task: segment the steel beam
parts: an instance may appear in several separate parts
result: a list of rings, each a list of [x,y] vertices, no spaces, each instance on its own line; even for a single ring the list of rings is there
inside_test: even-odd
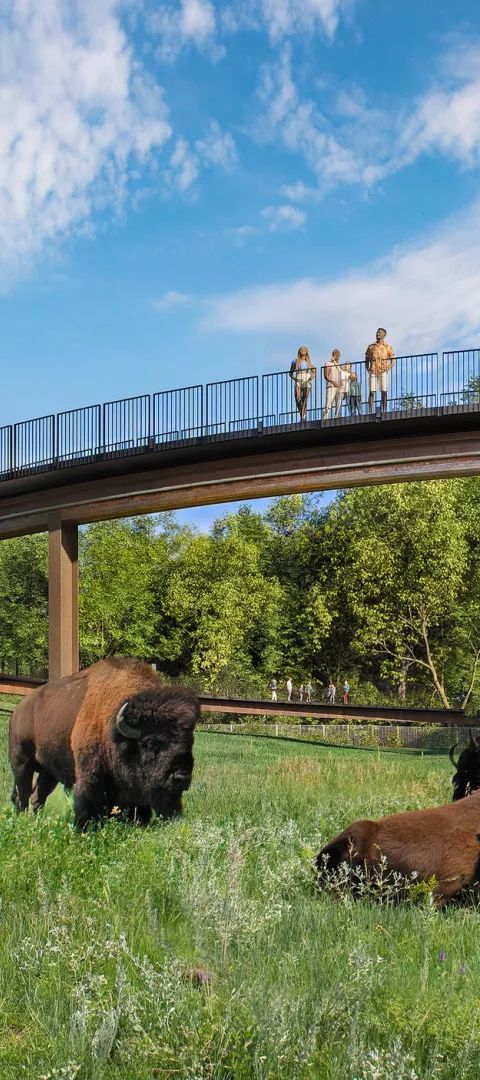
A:
[[[78,620],[78,528],[75,523],[65,522],[58,513],[50,513],[48,521],[49,580],[49,679],[54,680],[76,673],[79,667]]]
[[[236,454],[227,456],[223,444],[208,448],[209,459],[202,458],[192,449],[188,463],[175,463],[166,452],[155,455],[148,469],[142,468],[141,457],[136,470],[118,472],[119,461],[114,462],[116,472],[100,476],[86,469],[71,469],[68,483],[64,481],[58,486],[3,495],[0,484],[0,539],[28,533],[46,531],[51,514],[60,515],[63,522],[84,523],[158,511],[284,494],[480,474],[480,435],[479,431],[419,432],[398,437],[393,423],[385,422],[380,438],[297,446],[279,444],[273,450],[267,439],[250,451],[249,440],[239,441]],[[108,470],[108,461],[101,468]]]
[[[417,724],[427,723],[449,726],[478,726],[478,720],[467,720],[462,710],[458,710],[359,705],[327,705],[318,703],[247,700],[200,696],[201,708],[202,713],[220,713],[244,715],[292,716],[307,723],[313,720],[338,720],[344,719],[368,721],[372,723]]]

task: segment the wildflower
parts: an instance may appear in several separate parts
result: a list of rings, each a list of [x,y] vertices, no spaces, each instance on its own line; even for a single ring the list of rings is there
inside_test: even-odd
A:
[[[445,951],[441,951],[439,955],[439,958],[440,962],[444,962],[446,958],[446,953]]]
[[[465,976],[466,974],[466,969],[465,965],[462,964],[459,969],[459,972],[460,976]]]

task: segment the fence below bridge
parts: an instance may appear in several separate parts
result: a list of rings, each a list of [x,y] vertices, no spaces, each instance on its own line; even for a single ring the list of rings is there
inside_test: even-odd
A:
[[[471,735],[480,735],[480,724],[469,726],[456,724],[439,726],[428,725],[374,724],[312,724],[275,723],[265,724],[249,721],[242,723],[232,721],[231,723],[219,723],[201,722],[198,730],[213,733],[273,738],[325,745],[343,746],[361,749],[369,749],[396,750],[400,749],[423,750],[429,752],[438,752],[447,751],[455,742],[466,743]]]

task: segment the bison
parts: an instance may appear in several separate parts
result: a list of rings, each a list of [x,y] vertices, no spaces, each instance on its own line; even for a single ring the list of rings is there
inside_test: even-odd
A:
[[[449,753],[451,761],[456,771],[452,779],[454,801],[462,799],[480,787],[480,746],[479,739],[470,733],[469,742],[455,761],[454,753],[458,743],[450,749]]]
[[[406,877],[416,873],[420,881],[436,880],[433,892],[437,905],[441,905],[455,896],[466,887],[475,885],[479,879],[480,842],[480,790],[468,797],[436,808],[398,813],[375,820],[359,820],[354,822],[322,848],[316,860],[318,872],[336,871],[343,861],[355,869],[362,868],[369,877],[375,877],[376,872],[391,871]]]
[[[105,817],[117,806],[130,819],[147,825],[153,811],[163,817],[171,817],[181,812],[182,794],[190,785],[193,767],[193,747],[194,729],[199,713],[199,699],[188,689],[161,685],[150,665],[129,656],[102,660],[77,674],[39,687],[18,705],[11,717],[9,739],[9,757],[15,781],[12,798],[17,810],[27,810],[30,801],[36,812],[59,782],[69,789],[75,785],[74,820],[78,828]]]

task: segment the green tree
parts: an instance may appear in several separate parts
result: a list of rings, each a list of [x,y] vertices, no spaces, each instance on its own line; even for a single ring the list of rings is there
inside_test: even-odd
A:
[[[175,644],[179,670],[191,669],[207,689],[218,688],[229,680],[246,681],[253,678],[260,686],[264,681],[264,671],[276,668],[276,642],[281,608],[281,590],[276,582],[266,579],[261,570],[259,548],[230,527],[225,536],[220,529],[214,537],[199,535],[193,538],[173,567],[168,585],[165,608],[170,618],[172,630],[171,639]]]
[[[444,675],[452,655],[452,629],[460,626],[469,554],[464,522],[458,512],[461,481],[443,481],[358,490],[342,496],[331,510],[331,523],[335,537],[332,570],[341,606],[352,624],[355,651],[363,663],[381,658],[380,673],[388,679],[394,678],[401,685],[410,670],[421,673],[446,708],[450,704]],[[479,662],[473,652],[470,658],[471,674]]]
[[[80,538],[80,635],[82,664],[88,664],[102,656],[113,653],[124,653],[147,657],[154,647],[155,614],[152,581],[155,564],[155,534],[156,522],[154,518],[126,519],[92,524],[82,531]]]
[[[16,660],[22,672],[46,671],[48,663],[48,556],[47,539],[44,534],[2,541],[0,545],[0,657],[3,669],[13,672]]]

